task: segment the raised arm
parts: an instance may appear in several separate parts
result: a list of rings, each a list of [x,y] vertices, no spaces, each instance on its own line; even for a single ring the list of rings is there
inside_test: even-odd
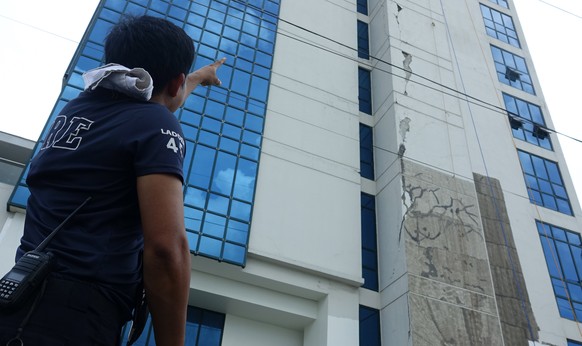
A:
[[[221,60],[216,61],[213,63],[205,66],[191,73],[186,76],[186,95],[188,95],[199,85],[205,86],[212,85],[218,85],[222,84],[216,74],[218,69],[225,62],[226,58],[222,58]]]
[[[137,187],[144,237],[143,269],[145,286],[155,334],[156,344],[172,346],[184,345],[190,274],[190,255],[185,232],[182,193],[182,185],[179,179],[175,176],[167,174],[153,174],[137,177]]]

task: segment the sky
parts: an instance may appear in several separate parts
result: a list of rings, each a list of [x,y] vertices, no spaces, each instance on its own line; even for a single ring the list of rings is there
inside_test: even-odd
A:
[[[59,94],[63,75],[99,1],[97,0],[0,0],[0,94],[3,100],[0,118],[0,131],[36,141]],[[534,66],[527,66],[536,72],[556,131],[574,138],[582,139],[582,117],[579,113],[582,87],[575,82],[582,81],[582,45],[577,38],[582,32],[582,0],[514,0],[517,13]],[[559,142],[566,158],[567,165],[578,195],[582,200],[582,161],[578,155],[582,150],[582,143],[558,134]]]

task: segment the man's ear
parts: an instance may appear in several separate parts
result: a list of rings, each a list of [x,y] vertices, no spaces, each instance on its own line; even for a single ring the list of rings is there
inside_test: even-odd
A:
[[[168,91],[171,97],[175,97],[177,96],[179,92],[181,87],[184,86],[185,81],[185,77],[184,73],[181,73],[180,75],[169,81],[168,86]]]

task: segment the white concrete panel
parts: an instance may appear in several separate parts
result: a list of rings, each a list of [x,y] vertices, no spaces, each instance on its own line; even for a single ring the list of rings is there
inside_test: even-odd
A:
[[[330,327],[328,341],[327,345],[332,346],[349,346],[358,345],[359,341],[359,335],[357,332],[359,328],[359,322],[357,318],[351,319],[346,318],[342,318],[331,316],[329,320]]]
[[[24,224],[24,214],[19,213],[15,213],[8,216],[0,232],[0,247],[3,251],[0,251],[0,276],[2,276],[11,269],[15,262],[15,256],[17,247],[20,245],[20,238],[22,237]]]
[[[396,345],[403,346],[412,345],[412,341],[409,334],[410,332],[410,319],[409,312],[408,295],[404,294],[380,311],[382,341],[384,345]]]
[[[325,172],[291,162],[283,157],[276,157],[262,154],[249,245],[249,252],[317,270],[344,276],[348,278],[361,278],[360,211],[360,191],[359,184],[336,177]]]
[[[355,169],[359,169],[359,143],[358,120],[355,108],[348,112],[347,103],[342,109],[302,95],[288,92],[288,88],[271,85],[271,99],[274,105],[269,108],[265,123],[264,138],[316,156],[321,160],[327,160],[334,161]],[[280,85],[283,81],[279,77]]]
[[[0,278],[11,269],[15,262],[15,256],[17,247],[20,245],[20,239],[23,233],[25,213],[15,213],[6,211],[6,207],[0,210]],[[12,192],[13,186],[1,183],[0,184],[0,205],[5,206]]]
[[[277,41],[274,54],[273,74],[277,74],[292,78],[305,84],[319,89],[326,90],[331,94],[344,98],[358,100],[351,87],[355,84],[345,82],[346,74],[353,73],[353,60],[357,55],[356,51],[347,47],[356,47],[357,38],[355,2],[347,6],[340,1],[323,1],[296,0],[287,3],[282,2]],[[332,17],[334,20],[325,20]],[[354,25],[345,25],[352,22]]]
[[[280,346],[303,346],[303,332],[284,328],[277,326],[259,322],[229,314],[226,317],[223,337],[222,342],[222,346],[271,346],[275,345]]]

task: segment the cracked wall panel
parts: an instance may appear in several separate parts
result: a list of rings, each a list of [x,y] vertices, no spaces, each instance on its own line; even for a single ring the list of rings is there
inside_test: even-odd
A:
[[[442,249],[449,252],[473,257],[483,260],[487,259],[485,247],[483,243],[482,236],[479,229],[469,222],[461,220],[456,214],[453,218],[447,213],[458,214],[452,210],[439,212],[435,207],[435,211],[424,212],[417,210],[408,210],[401,232],[401,238],[420,246]],[[455,208],[455,204],[451,202],[453,206],[451,209]]]
[[[494,295],[488,263],[486,260],[476,258],[472,256],[452,252],[448,250],[434,247],[423,247],[414,242],[406,241],[407,265],[408,273],[422,277],[438,281],[482,294],[489,295]]]
[[[497,310],[495,304],[495,300],[492,296],[486,295],[463,289],[436,281],[420,277],[413,275],[409,275],[409,286],[410,292],[447,303],[474,310],[490,314],[497,314]]]
[[[412,345],[417,346],[452,345],[502,345],[501,333],[498,321],[495,315],[492,315],[458,307],[453,305],[418,296],[414,294],[410,294],[409,299],[411,307],[411,317]]]
[[[476,196],[475,187],[472,181],[470,181],[456,177],[450,174],[439,171],[425,165],[422,165],[409,160],[403,160],[404,170],[404,174],[420,181],[426,182],[451,191],[452,192],[468,196],[475,198]],[[415,126],[413,122],[411,126]]]
[[[471,255],[483,259],[487,258],[478,210],[476,197],[464,195],[442,188],[438,185],[425,183],[412,177],[406,176],[403,197],[403,202],[406,209],[405,220],[402,232],[408,235],[407,239],[411,240],[425,246],[437,246],[455,252]]]
[[[388,13],[390,35],[392,36],[391,45],[402,51],[404,51],[419,59],[429,61],[433,64],[447,67],[451,72],[453,69],[448,38],[444,21],[433,18],[440,16],[431,11],[426,11],[421,8],[412,6],[408,3],[404,3],[398,11],[398,5],[389,6],[389,15]]]

